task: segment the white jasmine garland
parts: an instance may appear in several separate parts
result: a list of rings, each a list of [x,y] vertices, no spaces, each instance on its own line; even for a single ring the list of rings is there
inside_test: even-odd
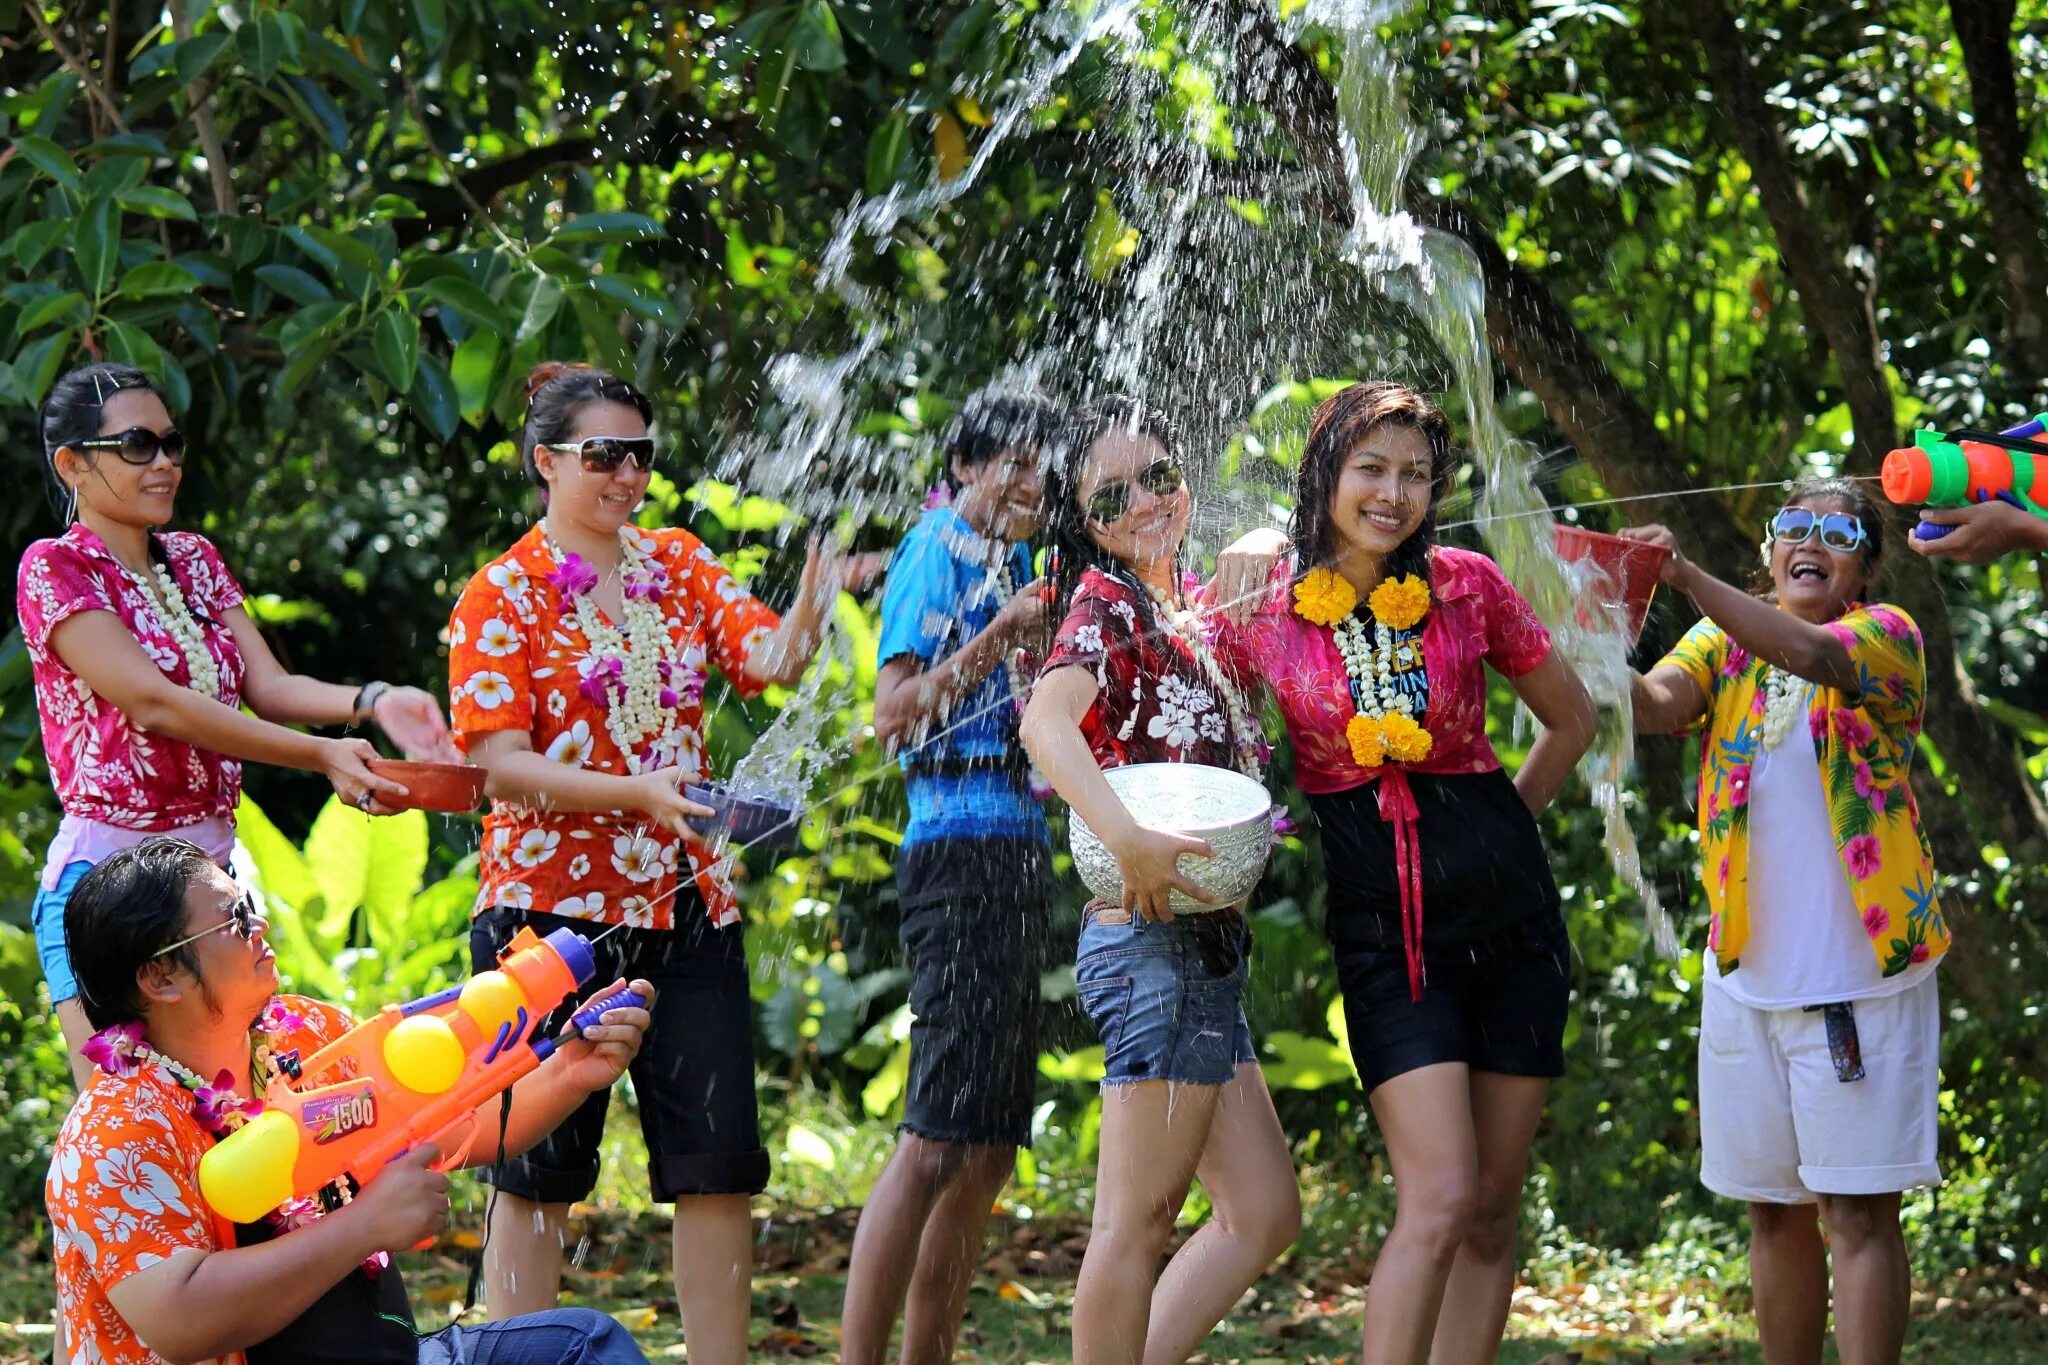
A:
[[[1392,669],[1396,658],[1396,645],[1390,627],[1376,620],[1370,628],[1353,614],[1341,620],[1332,627],[1335,642],[1352,682],[1355,702],[1359,714],[1375,717],[1397,714],[1413,716],[1413,699],[1396,686]]]
[[[638,538],[622,528],[619,537],[623,583],[623,630],[606,620],[590,600],[590,588],[570,592],[569,622],[583,634],[589,646],[583,675],[617,666],[616,676],[606,683],[606,730],[633,775],[658,767],[670,747],[676,720],[676,694],[665,679],[671,642],[660,593],[648,589],[666,579],[665,571],[642,550]],[[565,565],[570,557],[549,537],[546,544],[558,565]]]
[[[177,644],[187,663],[190,689],[217,701],[222,692],[218,665],[208,649],[203,631],[168,566],[160,562],[153,565],[155,581],[161,600],[151,599],[160,621]],[[149,598],[146,581],[129,569],[129,576],[144,592],[145,598]]]
[[[1762,743],[1767,750],[1775,750],[1784,743],[1798,719],[1807,713],[1811,683],[1783,669],[1767,666],[1763,684],[1767,700],[1762,733]]]
[[[1148,585],[1147,590],[1162,625],[1185,644],[1205,679],[1225,703],[1238,770],[1257,781],[1262,777],[1256,728],[1244,698],[1215,657],[1203,638],[1198,615],[1194,611],[1174,606],[1165,595]],[[1124,729],[1127,733],[1131,727],[1128,720]]]

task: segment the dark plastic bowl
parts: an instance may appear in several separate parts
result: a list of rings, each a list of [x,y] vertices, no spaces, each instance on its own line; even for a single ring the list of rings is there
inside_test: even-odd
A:
[[[796,842],[801,812],[795,807],[783,803],[736,795],[720,784],[690,784],[683,789],[686,797],[717,812],[716,817],[691,820],[692,827],[708,838],[722,838],[745,849],[772,850],[786,847]]]

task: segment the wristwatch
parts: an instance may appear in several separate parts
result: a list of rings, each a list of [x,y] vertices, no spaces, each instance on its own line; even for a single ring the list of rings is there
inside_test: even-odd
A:
[[[382,681],[373,681],[364,685],[357,693],[353,704],[350,728],[363,725],[374,719],[374,706],[381,696],[390,690],[390,685]]]

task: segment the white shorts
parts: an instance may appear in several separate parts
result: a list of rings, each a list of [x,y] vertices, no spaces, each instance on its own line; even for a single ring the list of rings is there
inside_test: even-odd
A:
[[[1719,1195],[1744,1201],[1789,1204],[1813,1202],[1817,1194],[1888,1194],[1941,1181],[1936,1157],[1940,1015],[1936,976],[1931,973],[1920,982],[1894,995],[1853,1002],[1853,1014],[1865,1076],[1849,1083],[1837,1078],[1821,1010],[1761,1010],[1738,1002],[1709,983],[1704,993],[1699,1057],[1703,1185]]]

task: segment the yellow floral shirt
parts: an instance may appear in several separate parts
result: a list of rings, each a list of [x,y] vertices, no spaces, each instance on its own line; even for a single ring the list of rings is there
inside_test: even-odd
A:
[[[1828,627],[1849,651],[1860,678],[1856,695],[1816,685],[1809,711],[1809,734],[1816,747],[1835,843],[1868,939],[1886,978],[1943,955],[1951,939],[1935,895],[1931,855],[1908,780],[1924,710],[1925,670],[1921,635],[1908,614],[1892,605],[1857,605]],[[1710,941],[1723,975],[1737,971],[1748,936],[1749,786],[1766,710],[1763,680],[1769,670],[1709,619],[1702,619],[1663,661],[1690,676],[1709,700],[1698,793],[1699,825],[1711,918]]]

